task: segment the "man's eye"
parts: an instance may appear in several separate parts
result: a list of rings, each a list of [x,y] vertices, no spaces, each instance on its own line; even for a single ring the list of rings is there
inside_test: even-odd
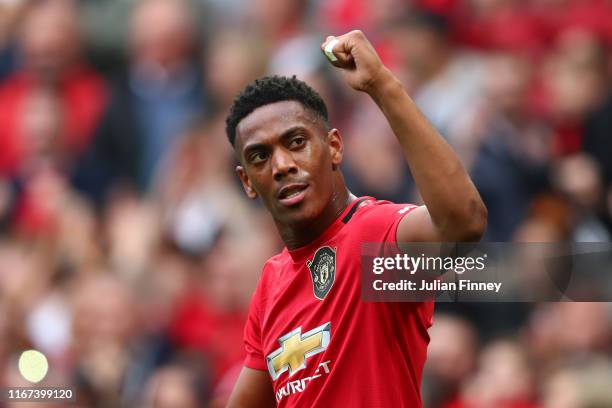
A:
[[[300,147],[305,144],[305,138],[303,137],[294,137],[290,142],[289,147],[291,148],[295,148]]]
[[[262,151],[252,153],[249,157],[249,160],[250,162],[255,164],[263,162],[267,157],[266,153]]]

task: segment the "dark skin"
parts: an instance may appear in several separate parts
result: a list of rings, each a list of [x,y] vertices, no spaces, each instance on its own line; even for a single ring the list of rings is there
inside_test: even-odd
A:
[[[283,240],[289,249],[303,246],[317,237],[336,220],[352,199],[339,169],[343,152],[342,139],[337,129],[327,130],[325,124],[297,102],[287,101],[259,107],[238,124],[235,148],[242,164],[236,169],[247,195],[252,199],[261,198],[272,215]],[[396,238],[398,242],[472,242],[480,240],[486,226],[487,211],[478,193],[456,154],[421,113],[395,76],[384,66],[370,43],[359,30],[337,37],[330,37],[321,45],[322,51],[331,40],[339,40],[332,51],[338,60],[332,62],[340,71],[346,83],[355,90],[367,93],[383,112],[396,136],[425,204],[403,217],[398,226]],[[228,404],[228,408],[247,408],[276,406],[269,373],[244,367],[236,384]],[[286,197],[278,192],[292,185],[294,191],[300,190],[299,195]]]
[[[327,130],[323,120],[296,101],[282,101],[259,108],[243,119],[237,127],[235,147],[241,163],[237,168],[237,172],[249,197],[253,199],[261,198],[273,217],[280,235],[289,249],[297,248],[310,242],[320,235],[340,214],[348,206],[350,196],[339,168],[343,154],[343,146],[341,137],[337,129]],[[304,197],[301,202],[291,205],[285,205],[277,198],[282,189],[293,185],[304,189]]]

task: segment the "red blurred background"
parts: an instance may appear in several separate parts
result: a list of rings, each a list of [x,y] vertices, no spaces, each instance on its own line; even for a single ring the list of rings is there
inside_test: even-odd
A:
[[[295,74],[320,92],[329,105],[332,125],[343,133],[348,157],[343,167],[352,192],[400,202],[419,202],[412,180],[387,123],[370,100],[345,86],[318,50],[324,37],[357,28],[363,30],[430,120],[459,153],[487,205],[490,217],[486,240],[526,242],[607,242],[612,233],[612,0],[230,0],[81,0],[0,0],[0,386],[26,385],[16,372],[16,359],[22,350],[36,347],[48,356],[51,368],[44,384],[73,386],[81,407],[218,407],[224,405],[242,363],[242,329],[250,297],[264,261],[282,247],[272,222],[260,204],[247,202],[234,175],[235,158],[224,133],[224,119],[233,98],[246,83],[263,74]],[[423,389],[426,408],[587,408],[612,406],[612,308],[606,303],[438,304]]]

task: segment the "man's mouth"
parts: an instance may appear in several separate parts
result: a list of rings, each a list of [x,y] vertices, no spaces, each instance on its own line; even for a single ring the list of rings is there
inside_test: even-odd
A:
[[[291,206],[295,205],[299,203],[304,199],[308,184],[304,183],[293,183],[295,184],[290,184],[283,187],[278,191],[277,197],[280,203],[286,206]]]

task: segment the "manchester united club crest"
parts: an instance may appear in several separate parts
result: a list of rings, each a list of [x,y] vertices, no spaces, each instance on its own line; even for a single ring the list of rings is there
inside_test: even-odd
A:
[[[336,251],[330,247],[326,246],[318,249],[315,253],[312,261],[307,261],[306,264],[310,272],[312,280],[314,294],[317,299],[323,300],[330,290],[335,280],[336,264]]]

